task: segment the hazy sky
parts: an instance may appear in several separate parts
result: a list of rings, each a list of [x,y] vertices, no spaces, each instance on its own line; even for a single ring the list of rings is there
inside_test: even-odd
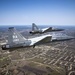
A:
[[[0,25],[24,25],[29,24],[30,26],[33,22],[34,23],[41,25],[40,24],[44,25],[42,24],[47,25],[45,24],[50,25],[75,25],[75,0],[0,0]]]

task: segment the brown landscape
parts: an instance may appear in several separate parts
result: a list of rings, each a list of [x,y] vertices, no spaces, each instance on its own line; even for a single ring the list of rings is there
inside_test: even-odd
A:
[[[75,39],[73,39],[66,41],[67,40],[63,41],[51,42],[49,43],[35,46],[35,48],[31,47],[27,48],[21,48],[10,51],[2,50],[0,46],[0,75],[75,75]],[[3,34],[1,35],[0,39],[0,43],[5,42],[5,39],[6,38],[7,38],[7,31],[6,34],[1,32],[0,33],[1,34]],[[75,31],[71,31],[67,30],[69,31],[65,31],[62,33],[66,33],[68,35],[75,37]],[[25,37],[25,32],[27,31],[25,31],[21,32]],[[4,39],[3,35],[4,37],[5,35],[5,37]]]

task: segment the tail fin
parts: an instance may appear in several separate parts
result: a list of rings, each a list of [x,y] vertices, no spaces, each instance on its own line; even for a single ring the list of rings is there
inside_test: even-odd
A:
[[[8,38],[8,42],[9,44],[13,43],[17,43],[17,44],[25,41],[25,38],[19,33],[18,32],[14,27],[9,27],[8,32],[9,30]]]
[[[36,23],[32,23],[32,31],[38,31],[40,29],[34,24]]]

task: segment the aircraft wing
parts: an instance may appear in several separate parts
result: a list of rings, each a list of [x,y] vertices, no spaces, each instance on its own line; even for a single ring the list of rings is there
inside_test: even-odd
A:
[[[46,28],[42,29],[42,32],[47,32],[58,31],[63,31],[65,29],[61,29],[49,27],[50,28]]]
[[[42,30],[43,32],[49,29],[50,28],[43,28]]]
[[[43,36],[32,38],[28,40],[31,40],[31,44],[30,45],[38,44],[46,42],[50,42],[52,38],[52,36],[50,35],[43,35]]]
[[[52,30],[52,27],[50,27],[42,29],[43,32],[48,32]]]

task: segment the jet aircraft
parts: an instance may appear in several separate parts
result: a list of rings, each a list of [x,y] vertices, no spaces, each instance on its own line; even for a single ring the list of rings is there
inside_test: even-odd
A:
[[[32,31],[30,31],[30,34],[39,34],[37,33],[42,34],[47,32],[58,31],[63,31],[65,29],[61,29],[49,27],[47,28],[41,29],[36,26],[35,23],[32,23]]]
[[[37,37],[27,39],[20,34],[14,27],[9,27],[8,32],[9,32],[8,37],[8,42],[6,44],[2,45],[2,50],[12,49],[15,48],[13,49],[17,48],[21,48],[28,47],[32,46],[35,47],[35,45],[46,43],[51,41],[52,40],[52,36],[48,34],[46,35],[44,35]]]

